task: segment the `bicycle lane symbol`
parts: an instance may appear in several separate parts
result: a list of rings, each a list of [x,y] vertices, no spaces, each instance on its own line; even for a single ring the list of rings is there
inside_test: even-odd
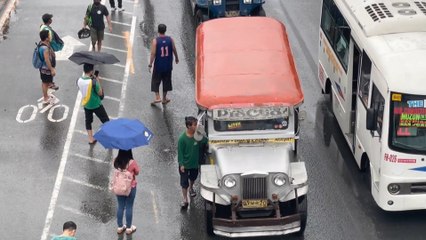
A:
[[[44,113],[49,110],[48,114],[47,119],[52,122],[61,122],[67,118],[68,116],[69,111],[69,107],[66,105],[62,105],[64,104],[56,105],[61,101],[51,93],[48,95],[53,98],[52,102],[50,104],[46,105],[42,103],[43,99],[43,98],[38,99],[37,101],[37,105],[25,105],[20,108],[17,114],[16,119],[18,123],[27,123],[33,121],[36,117],[37,113]],[[61,107],[63,110],[62,117],[58,119],[53,119],[53,115],[56,109],[60,109]],[[30,116],[26,119],[22,119],[23,114],[28,110],[32,111]]]

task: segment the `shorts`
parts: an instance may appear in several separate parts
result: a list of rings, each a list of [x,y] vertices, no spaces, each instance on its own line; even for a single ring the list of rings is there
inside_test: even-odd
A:
[[[42,81],[42,83],[52,83],[53,81],[53,76],[51,75],[45,74],[40,72],[40,77]]]
[[[158,72],[154,71],[152,75],[151,87],[151,91],[154,92],[159,92],[159,87],[162,81],[163,87],[163,92],[167,92],[172,90],[172,84],[171,79],[172,75],[172,71],[162,72]]]
[[[104,38],[104,29],[100,30],[94,29],[96,28],[91,27],[90,30],[91,36],[91,40],[93,43],[98,41],[102,41]]]
[[[183,173],[178,169],[180,176],[180,183],[181,187],[185,189],[189,187],[189,181],[187,180],[191,180],[191,182],[193,182],[197,179],[199,170],[200,169],[196,168],[194,169],[185,169]]]

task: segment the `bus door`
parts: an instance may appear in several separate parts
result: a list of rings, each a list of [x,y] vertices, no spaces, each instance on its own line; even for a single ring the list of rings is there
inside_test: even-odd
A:
[[[350,123],[350,136],[351,146],[353,153],[355,150],[356,136],[355,131],[356,123],[357,95],[359,79],[361,57],[361,53],[359,48],[353,38],[351,38],[351,42],[353,43],[352,65],[352,91],[351,102]]]

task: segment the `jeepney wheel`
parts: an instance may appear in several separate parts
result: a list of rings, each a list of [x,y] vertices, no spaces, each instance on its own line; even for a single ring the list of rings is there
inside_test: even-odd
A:
[[[213,226],[213,218],[212,207],[212,203],[205,201],[205,211],[206,231],[209,236],[213,236],[214,235]]]
[[[262,17],[266,16],[265,10],[264,10],[262,6],[259,7],[259,8],[254,11],[251,15],[254,16],[262,16]]]
[[[299,212],[301,215],[300,231],[296,234],[300,235],[303,235],[306,228],[307,220],[307,199],[306,195],[299,198]]]

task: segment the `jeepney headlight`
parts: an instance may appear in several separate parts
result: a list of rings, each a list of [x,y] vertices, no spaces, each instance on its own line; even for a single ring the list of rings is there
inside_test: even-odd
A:
[[[244,0],[243,3],[246,4],[251,4],[252,2],[252,0]]]
[[[276,186],[280,187],[286,184],[286,178],[284,174],[276,174],[273,178],[273,182]]]
[[[213,0],[213,5],[221,5],[222,4],[222,0]]]
[[[223,178],[223,183],[225,187],[229,188],[233,188],[236,184],[236,179],[234,177],[230,176],[227,176]]]
[[[394,195],[399,193],[400,191],[400,185],[395,183],[392,183],[388,185],[388,189],[389,193],[393,194]]]

